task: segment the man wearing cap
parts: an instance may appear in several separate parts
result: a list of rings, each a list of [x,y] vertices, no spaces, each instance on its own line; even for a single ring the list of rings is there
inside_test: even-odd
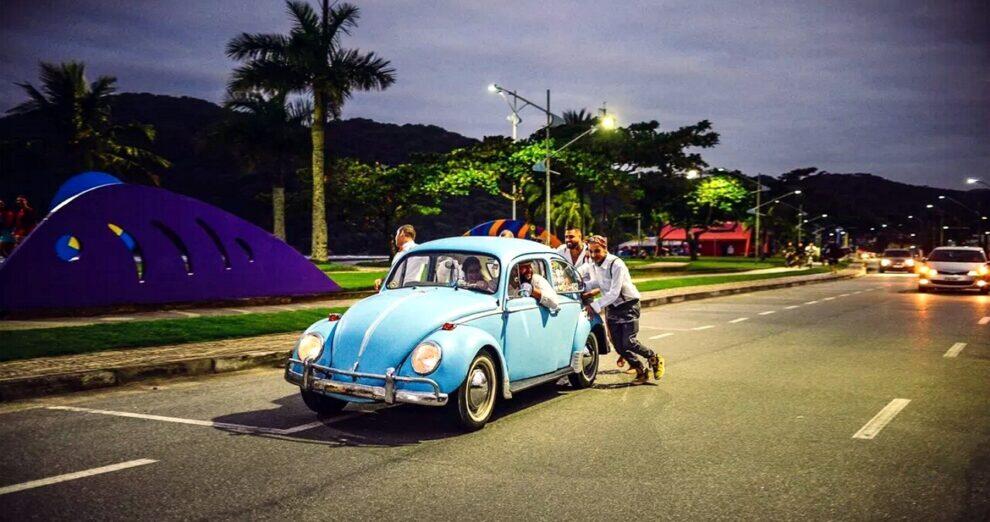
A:
[[[557,250],[558,254],[564,257],[575,269],[579,269],[584,265],[591,262],[588,253],[588,248],[583,239],[583,235],[580,229],[574,228],[565,230],[564,242]]]
[[[582,296],[587,299],[600,294],[600,298],[587,305],[588,314],[599,313],[604,309],[609,334],[612,342],[620,356],[636,371],[635,383],[645,383],[648,379],[647,370],[636,355],[646,358],[655,380],[659,380],[664,372],[664,358],[638,342],[637,336],[639,327],[638,322],[641,310],[639,292],[633,284],[628,269],[623,261],[616,256],[608,253],[606,237],[594,235],[587,240],[591,263],[587,266],[593,276],[587,281],[589,290]]]

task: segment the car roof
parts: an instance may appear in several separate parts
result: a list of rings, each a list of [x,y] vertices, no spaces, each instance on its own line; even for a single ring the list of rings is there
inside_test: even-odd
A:
[[[537,253],[554,253],[554,250],[541,243],[529,240],[486,236],[457,236],[430,241],[419,244],[409,252],[432,250],[455,250],[477,252],[492,255],[506,261],[522,255]]]
[[[936,247],[933,251],[938,250],[959,250],[974,251],[983,252],[983,249],[981,247],[961,246],[944,246],[940,247]]]

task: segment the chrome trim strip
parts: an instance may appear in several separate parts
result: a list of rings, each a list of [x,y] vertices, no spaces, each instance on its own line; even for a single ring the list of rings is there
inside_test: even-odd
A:
[[[516,393],[539,385],[547,382],[554,381],[576,372],[569,366],[557,370],[553,372],[512,382],[509,387],[512,393]]]

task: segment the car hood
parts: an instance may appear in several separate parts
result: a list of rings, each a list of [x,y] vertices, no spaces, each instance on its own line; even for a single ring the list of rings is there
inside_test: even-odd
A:
[[[342,317],[335,330],[331,346],[331,366],[341,370],[380,374],[390,367],[397,369],[415,345],[426,336],[440,328],[446,322],[452,322],[469,315],[497,309],[497,297],[468,290],[443,287],[421,287],[385,291],[363,300],[351,307]]]
[[[965,273],[972,270],[978,270],[980,266],[986,265],[985,263],[979,262],[956,262],[934,261],[928,261],[927,265],[940,272]]]

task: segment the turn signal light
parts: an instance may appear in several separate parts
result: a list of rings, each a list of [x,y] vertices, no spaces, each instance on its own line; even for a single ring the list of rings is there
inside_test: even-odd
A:
[[[446,322],[441,326],[441,330],[446,331],[450,331],[456,328],[456,324],[450,322]]]
[[[341,318],[341,314],[337,313],[329,313],[327,317],[328,321],[331,322],[339,321]]]

